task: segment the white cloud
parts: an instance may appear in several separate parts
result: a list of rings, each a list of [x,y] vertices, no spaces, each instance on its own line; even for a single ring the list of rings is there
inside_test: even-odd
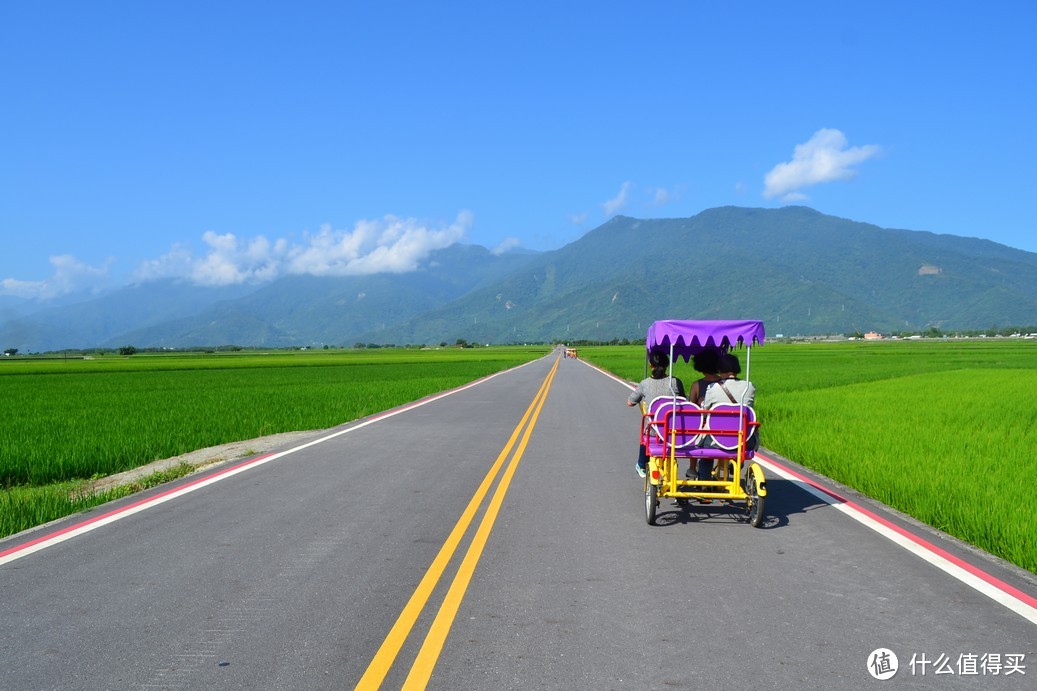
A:
[[[76,259],[70,255],[58,255],[48,258],[54,270],[50,277],[41,281],[23,281],[12,278],[3,279],[0,283],[0,294],[10,295],[27,299],[47,300],[71,293],[82,292],[98,292],[109,284],[109,268],[114,260],[110,257],[101,267],[92,267]]]
[[[841,131],[834,129],[821,129],[814,133],[810,140],[795,147],[792,160],[777,165],[765,175],[764,198],[780,197],[784,201],[795,201],[807,199],[800,189],[820,183],[853,179],[857,173],[854,166],[880,153],[881,147],[874,145],[847,148],[847,139]]]
[[[664,188],[656,188],[652,194],[652,205],[659,206],[665,204],[671,200],[671,193]]]
[[[191,269],[194,259],[190,249],[181,244],[175,244],[168,253],[154,260],[148,260],[139,265],[133,275],[134,279],[143,282],[168,278],[186,277],[190,275]]]
[[[567,218],[570,223],[574,225],[581,225],[587,221],[588,215],[585,211],[580,213],[569,214]]]
[[[262,236],[243,240],[232,234],[205,233],[202,240],[208,248],[203,256],[196,257],[184,246],[175,246],[166,255],[140,265],[134,275],[135,280],[145,281],[163,278],[183,278],[200,285],[225,285],[253,281],[264,282],[286,274],[305,274],[323,276],[359,275],[379,273],[400,273],[416,270],[432,251],[446,247],[462,239],[473,221],[471,212],[463,211],[452,224],[442,227],[431,227],[415,219],[387,216],[381,219],[357,221],[352,230],[337,230],[326,224],[315,234],[304,234],[302,243],[292,243],[285,239],[270,240]]]
[[[603,203],[602,207],[606,216],[611,216],[615,214],[620,210],[625,207],[628,201],[631,183],[628,181],[623,183],[617,195],[613,198]]]
[[[493,254],[498,256],[521,244],[519,239],[510,236],[503,239],[492,251]]]

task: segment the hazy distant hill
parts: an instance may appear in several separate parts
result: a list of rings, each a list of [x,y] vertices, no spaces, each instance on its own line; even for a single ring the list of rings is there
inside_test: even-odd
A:
[[[113,336],[130,330],[160,324],[193,315],[219,301],[237,299],[256,289],[252,286],[202,287],[174,281],[164,280],[129,286],[95,299],[23,313],[14,318],[0,321],[0,348],[18,348],[22,353],[74,348],[97,347]]]
[[[232,344],[277,347],[308,345],[352,345],[359,334],[406,320],[426,310],[445,304],[488,282],[496,280],[534,258],[536,253],[506,253],[498,256],[483,247],[459,244],[433,253],[425,266],[411,273],[337,277],[289,276],[267,284],[203,288],[175,281],[162,281],[131,286],[91,301],[45,310],[0,322],[0,348],[16,347],[23,353],[72,348],[136,346],[141,347],[182,347]]]
[[[176,347],[227,344],[264,346],[438,343],[458,340],[493,343],[554,340],[642,338],[652,320],[668,318],[760,318],[770,334],[802,335],[859,331],[921,330],[931,325],[946,330],[1037,324],[1037,255],[983,240],[885,228],[824,215],[809,208],[756,209],[725,207],[705,211],[691,218],[642,220],[618,216],[561,249],[547,253],[494,255],[483,247],[458,245],[435,253],[428,265],[412,273],[343,277],[290,276],[263,286],[206,289],[170,283],[134,286],[90,302],[0,322],[0,347],[18,347],[22,352],[96,346]]]

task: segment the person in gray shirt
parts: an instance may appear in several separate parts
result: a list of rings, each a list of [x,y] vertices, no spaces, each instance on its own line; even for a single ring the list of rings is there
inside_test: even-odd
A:
[[[669,359],[665,353],[659,352],[652,352],[649,357],[649,364],[651,368],[651,376],[639,382],[627,399],[627,406],[636,406],[643,402],[647,405],[656,398],[662,396],[672,396],[685,397],[683,382],[678,378],[668,375]],[[647,461],[647,451],[644,444],[640,444],[638,457],[635,469],[640,478],[645,478]]]
[[[751,382],[736,378],[741,373],[739,359],[733,354],[727,353],[720,356],[717,380],[709,385],[703,398],[702,407],[707,409],[719,404],[742,404],[750,407],[754,406],[756,390]]]

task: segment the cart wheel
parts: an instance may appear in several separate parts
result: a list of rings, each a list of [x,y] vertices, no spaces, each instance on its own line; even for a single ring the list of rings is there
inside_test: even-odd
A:
[[[760,527],[764,516],[765,502],[765,497],[759,494],[756,477],[751,468],[746,477],[745,484],[745,491],[747,495],[747,503],[748,521],[752,527]]]
[[[658,503],[658,486],[651,483],[647,476],[644,481],[645,485],[645,508],[646,520],[649,525],[655,525],[656,515],[656,511]]]

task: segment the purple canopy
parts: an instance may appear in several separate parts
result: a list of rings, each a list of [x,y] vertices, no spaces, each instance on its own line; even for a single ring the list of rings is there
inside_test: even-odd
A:
[[[654,322],[647,331],[646,348],[648,352],[657,351],[669,353],[672,344],[674,358],[681,357],[687,362],[693,355],[709,347],[717,348],[725,351],[735,346],[763,344],[765,335],[763,322],[758,320],[664,320]]]

